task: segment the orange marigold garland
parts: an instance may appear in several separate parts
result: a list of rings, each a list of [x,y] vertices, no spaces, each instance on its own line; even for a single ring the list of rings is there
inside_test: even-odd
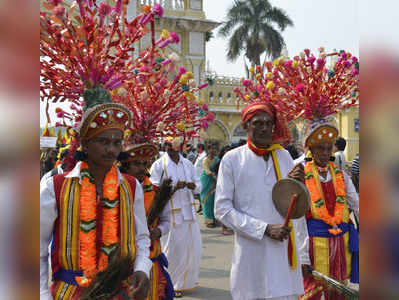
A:
[[[117,200],[118,192],[118,177],[116,169],[114,165],[106,175],[103,184],[103,206],[102,211],[103,215],[102,248],[98,264],[97,263],[96,234],[96,223],[97,201],[96,190],[94,180],[89,172],[87,163],[82,161],[81,168],[80,212],[81,223],[80,224],[80,267],[84,275],[81,277],[76,277],[76,280],[80,286],[88,286],[97,273],[105,269],[108,264],[108,255],[116,248],[118,241],[119,201]]]
[[[310,193],[311,200],[321,220],[333,227],[328,231],[335,236],[343,231],[336,226],[342,223],[343,219],[343,213],[346,197],[344,180],[342,172],[336,165],[329,161],[329,171],[333,181],[336,195],[336,202],[333,216],[330,215],[327,209],[318,171],[313,161],[305,163],[305,179],[306,185]]]

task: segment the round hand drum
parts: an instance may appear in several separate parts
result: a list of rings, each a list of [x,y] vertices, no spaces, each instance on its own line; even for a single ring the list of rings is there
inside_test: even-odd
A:
[[[272,199],[275,206],[277,210],[283,218],[286,218],[289,208],[292,197],[297,193],[298,197],[296,201],[289,219],[296,219],[304,216],[309,208],[310,195],[305,185],[301,182],[297,180],[289,178],[285,178],[278,181],[274,186],[272,192]]]

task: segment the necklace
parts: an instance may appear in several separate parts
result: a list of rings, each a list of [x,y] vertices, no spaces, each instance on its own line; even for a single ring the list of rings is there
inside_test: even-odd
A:
[[[326,172],[329,171],[333,181],[336,197],[336,201],[333,215],[331,216],[328,211],[326,206],[325,199],[321,185],[319,173],[316,168],[315,163],[312,161],[305,164],[305,182],[311,197],[312,204],[320,219],[333,227],[328,231],[335,236],[343,231],[336,226],[343,222],[343,212],[346,200],[345,185],[344,178],[342,172],[334,163],[330,162],[328,164]]]
[[[96,245],[97,229],[96,223],[97,215],[97,201],[98,199],[94,179],[89,172],[89,168],[86,162],[82,162],[80,172],[81,176],[80,203],[80,230],[79,234],[80,248],[80,268],[83,272],[83,276],[77,276],[76,280],[80,286],[88,286],[99,271],[104,270],[108,264],[108,257],[117,246],[118,240],[119,202],[117,198],[118,194],[118,177],[116,169],[114,165],[105,176],[102,188],[103,192],[102,207],[102,223],[101,252],[97,261],[97,249]]]

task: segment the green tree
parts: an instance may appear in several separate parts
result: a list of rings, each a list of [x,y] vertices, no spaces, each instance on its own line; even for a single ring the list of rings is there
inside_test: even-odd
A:
[[[273,6],[266,0],[235,0],[233,6],[228,10],[227,19],[219,30],[219,34],[224,37],[230,37],[229,42],[227,56],[229,60],[234,61],[244,52],[245,56],[250,62],[252,66],[261,64],[260,60],[263,53],[269,58],[274,59],[280,56],[281,51],[285,45],[281,32],[288,26],[293,26],[293,22],[285,12],[284,10]]]

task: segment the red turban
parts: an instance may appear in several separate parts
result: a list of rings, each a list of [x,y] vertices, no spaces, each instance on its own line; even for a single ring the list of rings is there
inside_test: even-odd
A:
[[[288,142],[291,137],[289,129],[285,118],[273,105],[268,102],[257,102],[250,104],[246,105],[242,110],[241,115],[241,119],[244,124],[246,123],[259,112],[264,112],[272,117],[275,125],[272,138],[273,143],[281,143]]]

